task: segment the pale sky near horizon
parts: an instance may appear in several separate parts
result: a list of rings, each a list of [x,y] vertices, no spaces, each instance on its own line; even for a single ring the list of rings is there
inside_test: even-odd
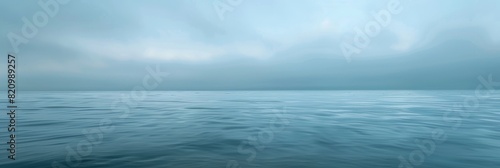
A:
[[[147,73],[145,67],[159,65],[161,70],[171,73],[157,90],[215,90],[254,89],[258,90],[281,89],[474,89],[479,82],[476,77],[492,74],[495,80],[500,77],[500,1],[492,0],[475,1],[471,0],[400,0],[401,13],[391,15],[388,26],[382,26],[378,35],[369,38],[371,42],[348,62],[344,56],[340,47],[343,42],[352,43],[356,27],[363,28],[366,24],[375,20],[373,15],[382,10],[387,10],[390,0],[242,0],[240,4],[231,5],[228,0],[174,0],[170,1],[150,0],[72,0],[66,4],[60,5],[57,14],[50,18],[46,26],[41,27],[33,38],[28,38],[29,42],[18,46],[19,70],[19,88],[27,90],[130,90],[141,83]],[[23,16],[32,21],[34,13],[44,10],[36,1],[1,1],[0,9],[4,14],[0,16],[0,32],[4,38],[0,42],[0,51],[6,53],[15,51],[7,35],[13,33],[22,36]],[[217,12],[221,6],[229,10],[222,14]]]

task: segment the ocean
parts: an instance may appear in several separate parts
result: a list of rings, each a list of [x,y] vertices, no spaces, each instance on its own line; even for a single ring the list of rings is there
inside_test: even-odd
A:
[[[1,107],[5,110],[1,118],[0,138],[1,142],[0,168],[88,167],[103,168],[133,168],[137,167],[158,168],[314,168],[387,168],[391,167],[438,168],[450,167],[457,168],[499,168],[500,161],[500,94],[483,91],[478,94],[473,90],[436,91],[386,90],[378,91],[361,90],[357,91],[152,91],[141,95],[128,91],[91,91],[81,92],[19,91],[17,98],[15,152],[16,161],[8,159],[9,140],[7,106],[7,98],[2,99]]]

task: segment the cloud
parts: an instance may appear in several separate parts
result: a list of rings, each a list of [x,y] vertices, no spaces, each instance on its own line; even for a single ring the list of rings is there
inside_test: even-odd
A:
[[[36,74],[36,79],[50,78],[55,79],[68,78],[64,86],[51,86],[50,89],[64,88],[73,89],[98,81],[111,85],[102,88],[127,88],[135,77],[139,79],[145,65],[153,63],[162,65],[172,72],[172,87],[177,89],[200,88],[205,89],[220,88],[348,88],[351,84],[361,88],[391,88],[403,84],[417,88],[442,88],[458,86],[463,89],[467,86],[456,83],[467,83],[470,76],[451,78],[459,66],[479,68],[466,73],[477,75],[481,73],[498,71],[497,67],[479,65],[497,61],[500,41],[500,25],[496,18],[500,13],[497,9],[500,2],[493,0],[478,1],[432,0],[404,1],[404,11],[392,18],[392,22],[388,27],[382,28],[381,32],[352,64],[347,64],[338,46],[344,40],[353,36],[355,27],[362,27],[373,18],[372,13],[386,8],[387,1],[375,1],[321,0],[308,2],[300,1],[246,1],[233,9],[223,21],[219,19],[211,1],[196,0],[188,1],[170,1],[150,0],[146,1],[120,0],[103,1],[73,1],[64,7],[37,36],[21,48],[25,72]],[[0,33],[21,32],[22,16],[30,16],[36,11],[40,10],[35,1],[6,1],[0,3],[0,9],[10,14],[0,16]],[[47,89],[51,83],[37,80],[26,78],[27,83],[44,83],[43,87],[32,85],[32,89]],[[418,72],[427,68],[451,70],[434,76],[429,72]],[[7,39],[3,39],[0,49],[4,51],[11,50]],[[443,85],[436,82],[421,82],[443,78]],[[431,63],[420,57],[432,59]],[[463,59],[471,62],[455,62]],[[408,73],[415,78],[408,79]],[[409,80],[416,84],[407,84]]]
[[[418,33],[415,29],[408,26],[400,22],[392,23],[392,24],[389,30],[397,36],[398,41],[391,46],[391,48],[397,51],[401,52],[408,51],[413,48],[416,42],[417,44],[418,37],[419,37]]]

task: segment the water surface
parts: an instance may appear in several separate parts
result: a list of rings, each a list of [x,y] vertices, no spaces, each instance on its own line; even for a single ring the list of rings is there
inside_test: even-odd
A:
[[[8,154],[5,143],[8,139],[7,126],[7,114],[2,117],[4,128],[0,132],[2,147],[0,168],[17,168],[49,167],[55,162],[68,167],[100,167],[119,168],[138,167],[159,168],[224,167],[237,164],[241,167],[275,168],[279,167],[302,168],[328,168],[332,167],[349,168],[398,167],[401,163],[400,156],[414,167],[494,168],[500,166],[500,94],[475,99],[474,91],[157,91],[149,92],[141,102],[130,99],[128,116],[123,114],[127,109],[124,103],[115,103],[131,92],[21,92],[18,96],[17,133],[17,161],[7,160]],[[478,103],[476,108],[469,107],[464,111],[459,108],[467,98]],[[112,122],[113,130],[100,129],[99,124],[104,119]],[[439,131],[447,138],[440,142],[433,139],[433,134]],[[71,151],[80,152],[75,160],[74,153],[69,157],[74,165],[68,165],[66,158]],[[88,136],[82,133],[90,130],[106,131]],[[427,146],[416,145],[416,142],[427,141]],[[88,142],[97,143],[88,146]]]

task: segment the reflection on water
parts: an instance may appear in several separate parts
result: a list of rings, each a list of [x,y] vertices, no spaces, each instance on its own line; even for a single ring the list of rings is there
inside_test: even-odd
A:
[[[397,167],[404,162],[415,167],[452,167],[456,168],[493,167],[500,165],[500,114],[500,95],[493,95],[486,99],[479,99],[477,108],[461,117],[454,105],[461,105],[467,96],[474,96],[474,91],[235,91],[161,92],[148,92],[146,99],[137,103],[126,118],[121,118],[123,108],[111,108],[113,102],[129,92],[23,92],[18,96],[19,108],[17,118],[17,161],[7,160],[8,152],[4,150],[0,167],[15,168],[50,167],[54,160],[70,168],[66,161],[69,149],[78,152],[77,144],[94,140],[95,144],[81,150],[79,167],[100,167],[125,168],[129,167],[168,168],[210,167],[225,168],[228,163],[242,167],[253,167],[272,168],[283,167],[352,168]],[[109,119],[114,127],[113,131],[93,133],[88,132],[98,130],[101,119]],[[439,142],[432,137],[438,130],[445,139]],[[8,139],[7,129],[1,129],[2,142]],[[5,115],[1,121],[6,125]],[[78,163],[73,155],[73,163]],[[96,143],[101,137],[103,142]],[[416,166],[411,163],[422,164]]]

